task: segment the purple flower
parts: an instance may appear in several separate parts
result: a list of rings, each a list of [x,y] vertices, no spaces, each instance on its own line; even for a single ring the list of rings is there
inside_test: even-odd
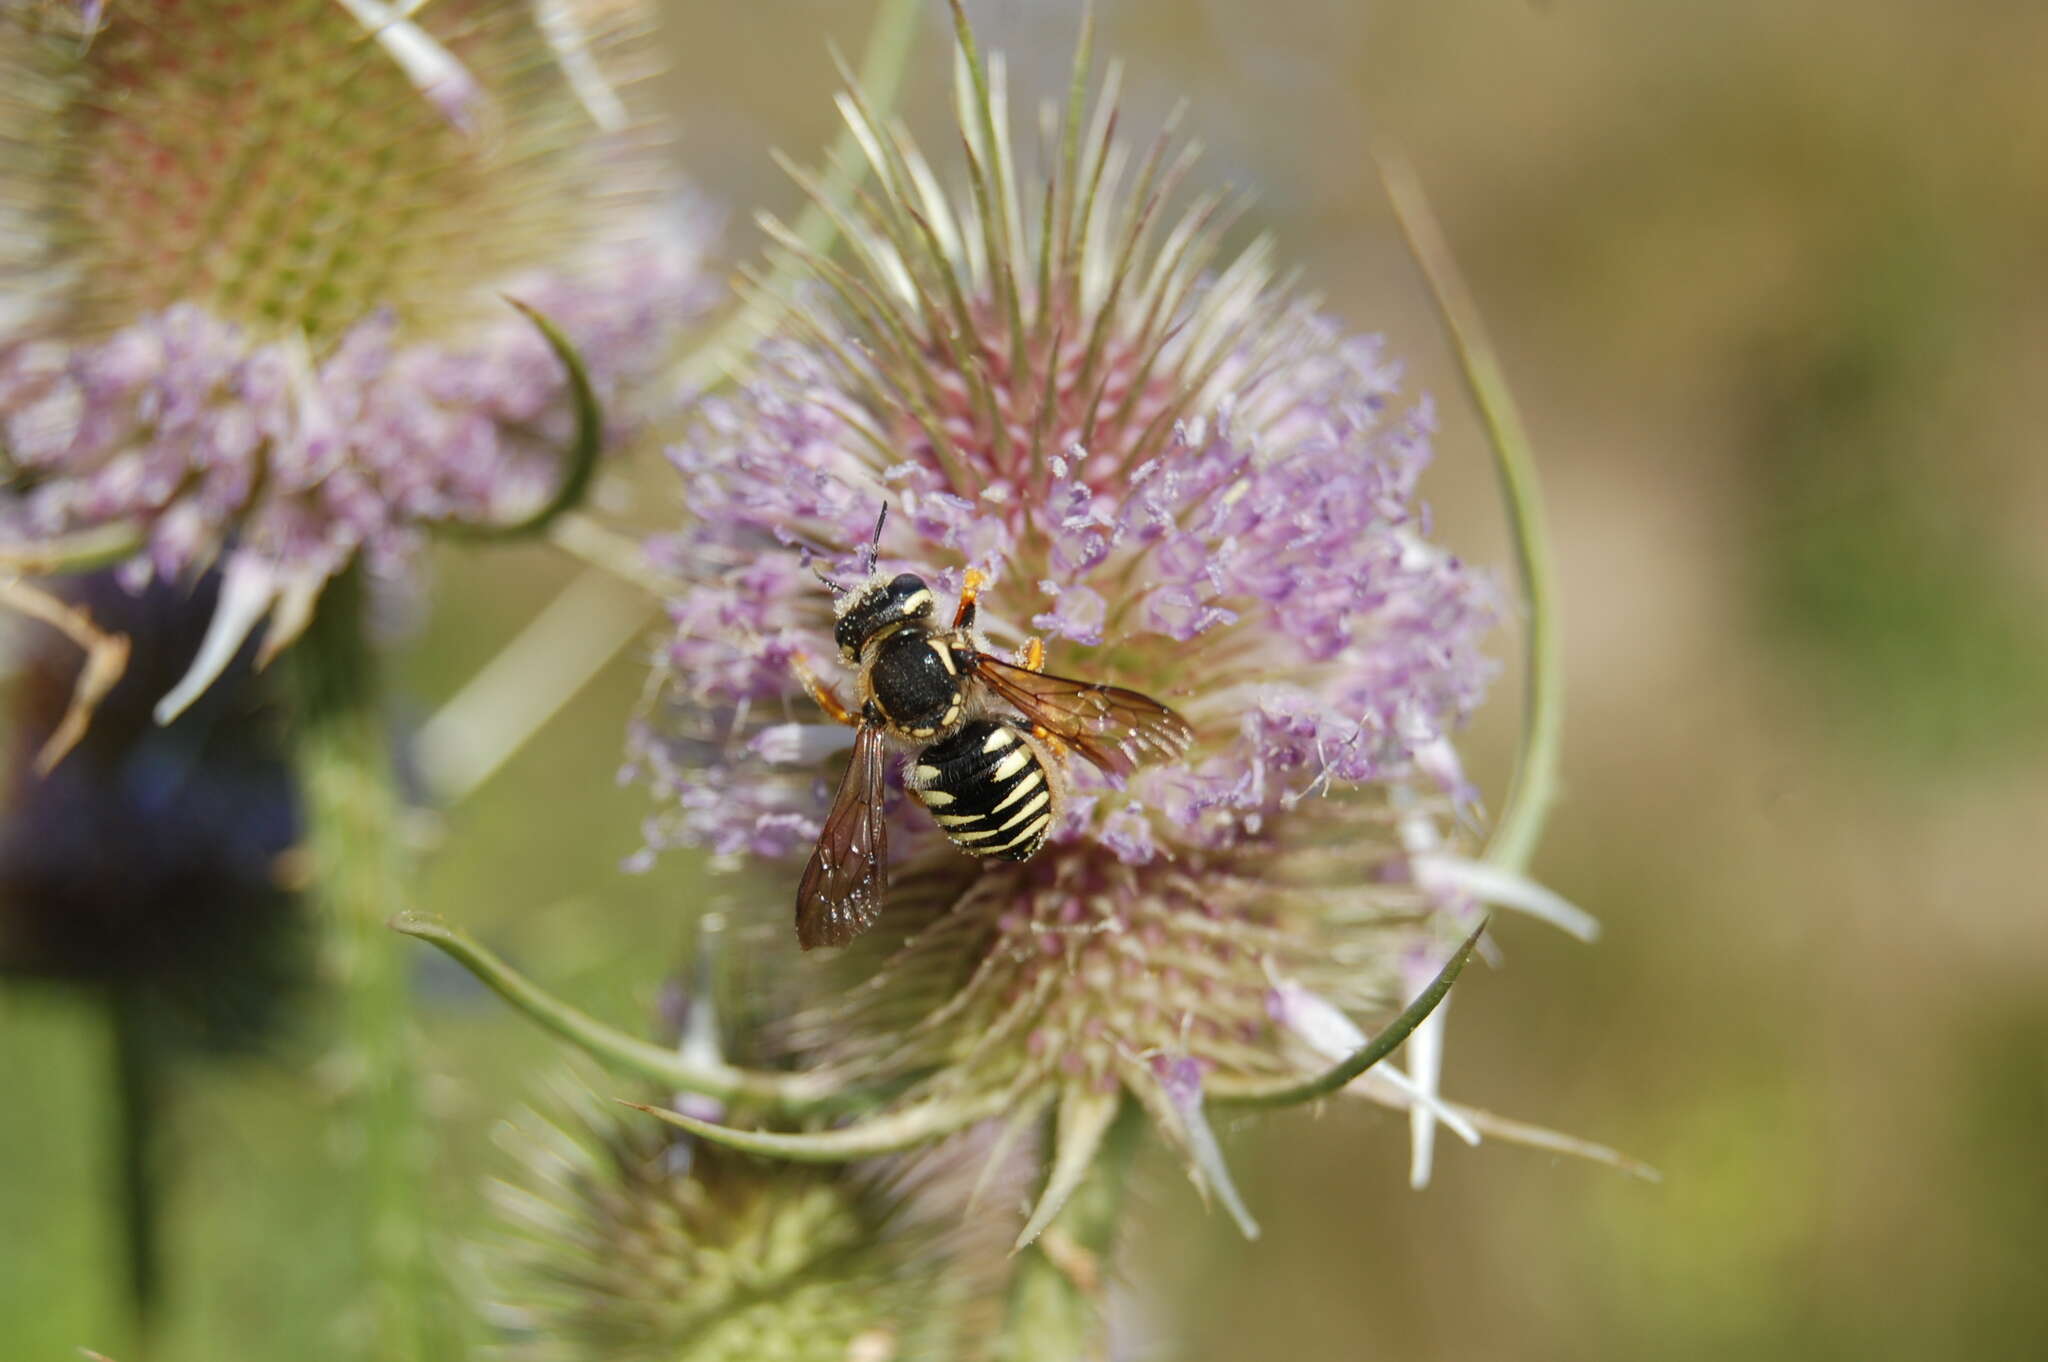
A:
[[[664,796],[687,804],[691,791],[746,775],[762,783],[825,784],[817,764],[765,761],[750,729],[813,715],[790,666],[797,657],[828,673],[835,665],[829,596],[808,568],[854,578],[880,505],[899,508],[882,538],[882,566],[922,573],[949,592],[973,566],[995,578],[981,598],[985,633],[1004,647],[1045,635],[1054,670],[1109,680],[1167,698],[1195,724],[1202,742],[1186,766],[1143,769],[1120,791],[1085,768],[1074,779],[1094,803],[1061,831],[1065,842],[1093,841],[1119,812],[1142,806],[1159,836],[1177,847],[1225,849],[1259,839],[1264,822],[1311,795],[1404,781],[1442,797],[1458,771],[1421,769],[1479,698],[1492,667],[1478,647],[1496,608],[1492,584],[1422,539],[1404,488],[1428,452],[1410,421],[1345,420],[1371,397],[1392,398],[1376,341],[1328,342],[1319,329],[1288,333],[1315,384],[1293,403],[1298,430],[1310,404],[1330,414],[1311,438],[1291,439],[1232,415],[1196,412],[1133,459],[1104,439],[1092,455],[1073,443],[1033,474],[1029,448],[993,449],[962,412],[960,448],[982,466],[955,477],[934,461],[894,461],[861,441],[854,374],[833,375],[818,351],[791,347],[765,353],[760,374],[738,398],[711,400],[674,461],[686,478],[692,525],[659,547],[659,557],[691,583],[670,604],[676,631],[666,652],[670,728],[711,743],[656,782]],[[914,822],[899,841],[912,856],[936,835]],[[679,841],[727,840],[697,827]],[[733,805],[734,823],[757,816],[752,806]],[[1153,381],[1170,390],[1178,373],[1164,370]]]
[[[212,659],[223,661],[266,613],[271,653],[300,629],[325,581],[357,561],[386,577],[404,569],[430,526],[513,521],[548,498],[576,425],[563,364],[505,296],[547,315],[577,351],[609,411],[660,364],[680,327],[707,306],[705,214],[672,198],[643,129],[604,133],[585,106],[601,58],[624,39],[606,33],[565,51],[559,15],[509,0],[401,15],[384,3],[313,0],[203,8],[128,0],[101,13],[90,45],[40,42],[29,19],[0,16],[0,129],[32,148],[0,167],[0,203],[41,206],[21,231],[0,230],[0,276],[33,283],[0,319],[0,442],[19,492],[0,502],[0,535],[14,549],[111,529],[133,532],[125,581],[185,580],[219,560],[228,576]],[[174,699],[182,702],[210,679],[200,667]]]
[[[889,805],[893,886],[878,927],[847,953],[854,986],[793,1026],[793,1048],[835,1071],[900,1092],[875,1132],[942,1131],[993,1112],[1057,1112],[1058,1146],[1030,1239],[1071,1191],[1121,1103],[1135,1100],[1244,1223],[1203,1114],[1204,1100],[1279,1090],[1326,1066],[1327,1055],[1274,999],[1306,997],[1333,1016],[1386,1011],[1407,1001],[1411,956],[1441,961],[1472,927],[1456,885],[1461,809],[1472,797],[1450,742],[1495,671],[1481,646],[1500,609],[1495,582],[1432,542],[1417,490],[1435,422],[1429,402],[1405,397],[1387,351],[1277,287],[1264,243],[1221,265],[1217,200],[1201,198],[1176,222],[1157,212],[1187,163],[1162,144],[1134,160],[1112,141],[1114,91],[1051,184],[1021,182],[1001,133],[1008,115],[970,61],[960,96],[972,191],[947,196],[915,146],[846,106],[880,187],[846,268],[816,261],[817,289],[738,393],[705,401],[673,455],[690,518],[655,554],[679,579],[659,698],[631,742],[657,798],[653,845],[700,845],[772,864],[789,891],[837,780],[820,746],[788,743],[787,726],[824,722],[795,674],[798,659],[848,693],[832,637],[832,598],[815,574],[853,582],[865,570],[879,507],[893,508],[875,547],[881,571],[920,573],[946,598],[972,568],[988,575],[979,624],[998,651],[1045,638],[1048,670],[1135,688],[1175,706],[1198,734],[1183,762],[1144,766],[1122,785],[1075,761],[1065,816],[1048,846],[1023,864],[969,860],[900,794]],[[1431,867],[1410,863],[1425,832]]]

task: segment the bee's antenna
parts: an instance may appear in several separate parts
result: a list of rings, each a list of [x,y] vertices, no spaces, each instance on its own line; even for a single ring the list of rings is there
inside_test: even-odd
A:
[[[796,547],[805,567],[809,569],[816,578],[836,596],[845,594],[849,589],[826,574],[818,565],[818,554],[807,545],[797,545]]]
[[[879,552],[879,545],[889,506],[885,500],[878,515],[873,536],[867,548],[865,571],[870,574],[875,570]]]
[[[815,557],[807,552],[805,556],[805,563],[817,579],[836,596],[844,595],[849,589],[825,574],[818,565]]]

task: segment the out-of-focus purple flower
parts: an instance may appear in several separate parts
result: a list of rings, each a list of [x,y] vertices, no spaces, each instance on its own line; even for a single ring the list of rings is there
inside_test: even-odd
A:
[[[246,631],[272,611],[271,649],[290,640],[326,579],[360,559],[387,575],[407,561],[430,525],[506,523],[546,501],[575,427],[565,372],[543,337],[504,300],[517,297],[559,326],[607,400],[653,370],[710,295],[700,265],[708,222],[665,186],[654,140],[633,125],[607,134],[585,105],[601,65],[636,39],[619,17],[572,46],[562,33],[575,7],[460,0],[419,8],[319,0],[202,7],[128,0],[99,14],[90,43],[59,43],[25,12],[0,17],[0,131],[14,148],[0,169],[0,277],[11,293],[0,323],[0,446],[13,492],[0,506],[0,537],[16,546],[124,526],[136,535],[124,581],[183,580],[224,559]]]
[[[704,403],[674,454],[691,518],[655,552],[683,585],[671,602],[662,696],[632,742],[660,800],[649,838],[788,866],[810,850],[835,784],[833,765],[775,735],[820,720],[791,664],[838,676],[831,598],[813,573],[857,581],[883,504],[879,567],[923,574],[945,598],[973,567],[993,578],[980,597],[982,630],[1000,651],[1045,636],[1048,670],[1131,687],[1171,703],[1198,733],[1184,762],[1144,767],[1121,786],[1077,760],[1065,819],[1046,848],[1024,864],[969,861],[899,795],[890,810],[895,879],[878,927],[847,954],[861,985],[793,1027],[794,1046],[837,1070],[903,1093],[875,1130],[940,1129],[991,1112],[1055,1111],[1060,1134],[1033,1236],[1075,1184],[1123,1100],[1135,1100],[1235,1210],[1202,1104],[1289,1085],[1327,1062],[1273,999],[1292,989],[1341,1017],[1404,1003],[1411,956],[1439,965],[1474,924],[1471,897],[1442,894],[1471,795],[1450,741],[1495,670],[1481,646],[1500,609],[1494,581],[1433,542],[1417,493],[1435,423],[1428,399],[1409,399],[1379,338],[1355,335],[1275,283],[1265,242],[1223,261],[1221,200],[1202,196],[1177,219],[1162,212],[1188,163],[1165,138],[1139,158],[1114,141],[1116,77],[1050,184],[1024,180],[1007,139],[1002,66],[962,59],[959,104],[971,192],[947,195],[914,144],[843,103],[880,187],[853,237],[850,268],[815,260],[811,290],[740,392]],[[1435,869],[1414,865],[1407,829],[1426,829]]]

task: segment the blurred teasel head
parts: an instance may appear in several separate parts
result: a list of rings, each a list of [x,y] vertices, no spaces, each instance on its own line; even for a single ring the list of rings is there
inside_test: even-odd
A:
[[[125,582],[185,581],[217,562],[224,577],[217,640],[196,671],[220,665],[269,612],[268,654],[301,630],[325,581],[358,560],[389,574],[432,526],[502,527],[546,504],[579,429],[574,368],[607,400],[660,364],[679,327],[709,301],[699,266],[704,224],[664,180],[661,149],[633,111],[652,38],[631,5],[592,6],[573,0],[266,0],[127,0],[91,6],[50,2],[0,5],[0,246],[0,451],[9,488],[0,523],[10,560],[61,563],[83,548],[119,560]],[[509,297],[553,322],[547,334],[507,305]],[[206,678],[198,673],[177,694],[185,703]]]
[[[524,1362],[608,1362],[622,1358],[660,1358],[667,1362],[862,1362],[949,1362],[976,1355],[992,1323],[988,1303],[999,1251],[924,1204],[934,1196],[928,1179],[883,1167],[790,1168],[732,1152],[646,1120],[564,1078],[547,1109],[506,1125],[500,1141],[515,1161],[514,1171],[492,1188],[504,1233],[479,1248],[489,1315],[503,1345],[498,1355]]]
[[[805,692],[800,667],[848,693],[829,586],[910,571],[936,590],[940,628],[970,569],[986,575],[977,624],[993,656],[1026,660],[1042,637],[1045,669],[1156,696],[1194,729],[1192,746],[1119,778],[1069,759],[1063,813],[1045,846],[1023,861],[965,857],[892,781],[886,814],[894,865],[876,928],[841,958],[850,986],[791,1027],[793,1047],[829,1071],[894,1094],[885,1113],[822,1136],[819,1152],[908,1143],[988,1117],[1056,1116],[1050,1178],[1023,1238],[1037,1234],[1078,1181],[1120,1110],[1135,1102],[1247,1227],[1204,1113],[1213,1102],[1280,1099],[1366,1039],[1354,1017],[1386,1016],[1422,990],[1482,920],[1481,898],[1576,912],[1464,858],[1475,801],[1450,740],[1495,671],[1481,647],[1501,608],[1496,582],[1435,543],[1416,486],[1431,456],[1431,405],[1402,395],[1399,367],[1377,337],[1355,335],[1277,278],[1269,242],[1224,249],[1237,201],[1225,193],[1180,194],[1194,161],[1168,131],[1141,149],[1120,141],[1116,68],[1090,109],[1085,34],[1071,94],[1041,117],[1038,155],[1015,145],[1001,59],[982,60],[962,22],[956,84],[961,189],[952,190],[903,129],[872,117],[857,90],[840,101],[873,186],[843,218],[847,263],[811,255],[786,323],[737,393],[706,402],[674,455],[690,519],[657,553],[678,580],[660,695],[632,739],[659,802],[647,839],[774,867],[781,887],[819,839],[847,736]],[[1359,1081],[1371,1097],[1445,1114],[1433,1076],[1381,1067]],[[794,233],[767,223],[782,250],[803,252]]]

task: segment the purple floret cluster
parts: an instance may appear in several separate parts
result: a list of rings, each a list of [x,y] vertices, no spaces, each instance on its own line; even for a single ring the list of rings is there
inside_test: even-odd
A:
[[[929,454],[888,461],[869,437],[833,359],[793,343],[768,351],[754,381],[735,396],[705,403],[693,433],[671,455],[684,480],[690,524],[655,550],[682,585],[671,601],[664,702],[636,731],[635,749],[663,804],[647,830],[651,846],[689,844],[779,858],[807,852],[829,802],[832,730],[804,694],[791,664],[798,657],[850,694],[830,636],[832,597],[813,573],[857,581],[881,505],[892,508],[879,548],[882,568],[923,574],[946,602],[970,566],[994,579],[982,596],[982,628],[999,651],[1044,636],[1050,670],[1132,687],[1167,700],[1195,725],[1199,741],[1183,766],[1142,768],[1123,789],[1078,762],[1062,841],[1094,840],[1134,864],[1183,848],[1227,848],[1260,834],[1271,817],[1322,791],[1418,780],[1460,799],[1468,794],[1446,737],[1476,704],[1493,669],[1479,647],[1498,614],[1494,582],[1429,542],[1415,484],[1430,457],[1431,407],[1400,405],[1397,373],[1374,338],[1338,339],[1321,326],[1302,333],[1303,353],[1241,401],[1229,393],[1135,464],[1072,444],[1034,469],[1023,447],[978,445],[972,464],[948,468]],[[937,836],[924,819],[894,819],[898,850],[910,855]]]
[[[548,496],[574,433],[567,376],[539,333],[510,306],[479,308],[486,320],[446,339],[411,340],[391,309],[375,311],[317,350],[300,338],[267,338],[185,302],[154,313],[99,341],[27,340],[0,346],[0,441],[28,491],[5,507],[0,534],[17,541],[46,541],[103,527],[132,526],[143,545],[123,569],[130,584],[185,579],[223,554],[255,562],[280,579],[319,582],[361,555],[387,569],[407,557],[434,523],[487,524],[515,519]],[[711,302],[701,264],[703,236],[694,230],[614,243],[580,268],[507,280],[503,291],[548,316],[574,345],[602,396],[659,364],[672,337]]]

